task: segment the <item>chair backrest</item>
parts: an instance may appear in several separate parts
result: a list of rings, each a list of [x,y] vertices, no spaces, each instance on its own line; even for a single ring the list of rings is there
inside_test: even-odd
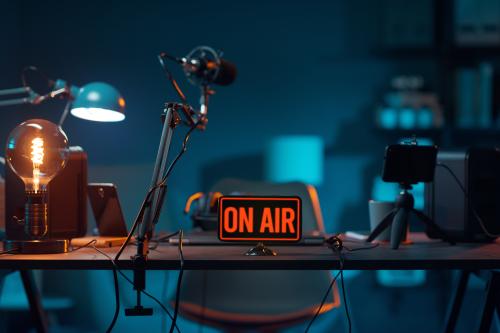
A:
[[[193,319],[210,323],[221,323],[258,326],[259,322],[266,325],[276,324],[286,318],[307,318],[315,312],[331,280],[331,274],[327,271],[249,271],[186,271],[181,294],[181,312]],[[224,179],[217,183],[211,190],[228,194],[233,193],[255,195],[296,195],[302,198],[303,222],[303,231],[323,230],[323,223],[317,194],[314,187],[298,182],[279,184],[273,184],[262,182],[253,182],[234,179]],[[336,285],[333,289],[332,298],[327,300],[324,311],[339,305],[338,290]]]

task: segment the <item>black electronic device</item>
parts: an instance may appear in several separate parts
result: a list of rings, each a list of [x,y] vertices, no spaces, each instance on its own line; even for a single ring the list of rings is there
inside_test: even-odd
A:
[[[65,168],[61,170],[59,174],[53,178],[47,187],[48,197],[48,225],[47,238],[52,239],[68,239],[85,236],[87,229],[87,154],[79,147],[70,147],[68,158]],[[23,224],[18,221],[24,220],[24,209],[26,200],[25,195],[25,186],[23,182],[10,168],[6,168],[6,179],[5,183],[6,199],[5,211],[6,237],[9,240],[30,240],[29,236],[25,233]]]
[[[420,182],[431,182],[433,179],[437,153],[438,149],[437,146],[420,146],[416,144],[394,144],[386,147],[384,159],[384,163],[382,177],[383,181],[403,184],[416,184]]]
[[[88,194],[92,210],[96,221],[96,225],[100,236],[111,237],[127,237],[127,230],[122,210],[120,204],[116,187],[114,184],[108,183],[88,183]]]
[[[500,234],[500,150],[496,148],[470,148],[464,151],[452,152],[440,152],[437,156],[437,166],[435,171],[434,182],[426,185],[425,196],[425,211],[436,223],[448,238],[458,241],[489,241]],[[440,238],[431,230],[427,230],[428,235],[433,238]]]
[[[387,182],[395,182],[400,184],[401,191],[395,201],[395,207],[392,211],[388,213],[367,238],[366,242],[371,242],[382,232],[390,226],[391,230],[390,244],[393,249],[397,249],[408,229],[408,221],[411,213],[413,214],[431,230],[442,239],[447,239],[445,235],[435,223],[427,216],[414,208],[414,198],[411,193],[412,185],[421,182],[432,182],[434,175],[434,171],[436,163],[437,146],[418,146],[415,139],[412,143],[406,144],[391,145],[386,147],[383,166],[382,179]]]

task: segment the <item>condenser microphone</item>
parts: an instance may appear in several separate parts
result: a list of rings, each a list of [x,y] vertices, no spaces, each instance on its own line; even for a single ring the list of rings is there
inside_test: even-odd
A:
[[[207,46],[199,46],[195,48],[185,57],[175,59],[182,66],[185,73],[191,83],[195,85],[201,85],[201,86],[210,84],[229,85],[235,81],[237,74],[237,70],[235,65],[221,57],[221,53],[216,51],[212,48]]]
[[[220,85],[228,85],[234,82],[237,72],[235,65],[220,57],[217,61],[208,59],[204,57],[199,58],[181,58],[181,63],[185,73],[190,80],[191,81],[196,84],[208,84],[212,83]]]

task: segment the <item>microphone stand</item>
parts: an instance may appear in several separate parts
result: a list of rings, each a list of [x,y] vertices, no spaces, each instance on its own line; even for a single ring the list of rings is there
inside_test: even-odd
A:
[[[183,103],[167,103],[162,115],[163,128],[152,177],[150,189],[136,218],[127,239],[116,255],[115,260],[119,258],[137,227],[140,226],[136,239],[136,253],[133,257],[133,282],[137,297],[136,305],[132,308],[125,309],[125,315],[130,316],[141,316],[152,315],[152,308],[144,308],[141,304],[141,293],[145,290],[146,282],[146,265],[149,248],[149,241],[152,237],[154,227],[158,221],[165,198],[168,177],[171,170],[167,168],[168,154],[170,149],[173,133],[176,127],[182,122],[186,123],[192,130],[196,128],[204,130],[207,122],[209,96],[215,93],[209,86],[210,80],[196,81],[189,81],[201,87],[200,108],[198,114],[188,105],[187,100],[173,76],[164,63],[164,58],[171,60],[178,63],[183,63],[180,59],[162,52],[158,57],[160,63],[174,89]],[[172,168],[179,156],[178,156],[168,168]],[[217,59],[218,54],[210,48]]]
[[[158,221],[165,194],[166,184],[154,190],[140,215],[139,220],[142,220],[136,239],[136,254],[132,257],[134,266],[133,273],[134,290],[136,291],[136,305],[132,308],[125,309],[125,316],[148,316],[153,314],[153,308],[144,308],[141,304],[141,295],[146,286],[146,272],[145,268],[149,249],[149,240],[152,235],[152,231],[153,225]],[[163,181],[163,176],[167,167],[168,154],[170,149],[173,133],[175,129],[180,122],[180,117],[177,110],[185,106],[183,104],[171,103],[167,103],[161,117],[163,123],[163,127],[159,146],[153,172],[150,189],[156,187]]]
[[[132,257],[133,261],[133,282],[136,293],[136,305],[132,308],[125,309],[125,316],[149,316],[153,314],[153,308],[146,308],[141,305],[141,295],[146,286],[146,265],[149,248],[149,241],[152,237],[154,227],[157,223],[164,203],[167,186],[165,176],[167,171],[168,154],[170,149],[173,133],[176,127],[182,122],[181,113],[183,114],[186,121],[191,127],[195,126],[203,130],[207,121],[206,116],[208,108],[208,97],[214,92],[206,85],[202,87],[201,105],[198,119],[194,118],[195,113],[189,105],[178,103],[167,103],[161,116],[163,124],[163,128],[154,168],[150,188],[157,188],[151,195],[142,212],[139,212],[139,220],[141,224],[136,239],[136,254]]]

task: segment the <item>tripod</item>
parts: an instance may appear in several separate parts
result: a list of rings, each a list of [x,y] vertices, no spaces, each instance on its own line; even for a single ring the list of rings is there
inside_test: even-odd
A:
[[[396,200],[394,209],[386,215],[374,230],[370,234],[366,241],[369,242],[373,241],[377,236],[390,226],[391,226],[391,235],[390,240],[392,249],[398,249],[399,246],[407,229],[410,213],[416,214],[414,215],[425,224],[427,228],[433,231],[437,235],[444,240],[447,238],[443,231],[427,216],[414,208],[414,196],[409,192],[413,187],[409,184],[401,184],[401,191]],[[454,244],[451,241],[450,244]]]

